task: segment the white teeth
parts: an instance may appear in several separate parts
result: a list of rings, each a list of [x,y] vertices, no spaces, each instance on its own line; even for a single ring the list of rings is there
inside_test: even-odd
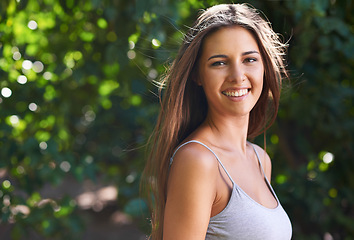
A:
[[[227,91],[224,91],[223,93],[224,95],[229,96],[236,97],[240,97],[246,95],[248,93],[248,89],[243,89],[239,90],[230,92],[232,91],[225,92]]]

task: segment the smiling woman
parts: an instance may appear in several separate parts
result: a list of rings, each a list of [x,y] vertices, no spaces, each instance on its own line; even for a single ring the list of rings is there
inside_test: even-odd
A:
[[[198,78],[197,81],[198,85],[202,86],[208,102],[208,114],[224,115],[235,114],[239,116],[245,116],[247,123],[249,113],[258,100],[262,92],[264,71],[263,64],[259,49],[256,41],[249,31],[239,26],[233,26],[231,27],[225,27],[210,35],[206,38],[202,47],[202,53],[199,60]]]
[[[153,194],[152,239],[263,239],[282,240],[291,238],[292,232],[290,220],[281,205],[270,183],[271,175],[271,160],[265,151],[246,140],[260,134],[271,125],[277,113],[282,76],[287,76],[282,56],[287,46],[281,43],[268,22],[263,20],[257,10],[242,4],[224,4],[211,7],[202,13],[186,36],[177,57],[162,84],[166,88],[158,121],[150,143],[150,154],[145,169],[143,182]]]

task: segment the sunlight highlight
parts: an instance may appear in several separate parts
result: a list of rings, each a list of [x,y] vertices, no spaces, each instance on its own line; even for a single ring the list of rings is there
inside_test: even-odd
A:
[[[12,94],[12,93],[11,89],[10,89],[6,87],[4,88],[2,88],[1,93],[2,96],[6,98],[9,98]]]
[[[22,85],[27,83],[27,77],[24,75],[20,75],[21,76],[18,76],[17,81],[19,84],[23,84]]]
[[[331,163],[334,159],[334,155],[332,153],[328,152],[324,154],[323,158],[323,162],[327,164]]]
[[[24,60],[22,64],[22,68],[26,70],[30,70],[32,68],[33,64],[30,60]]]
[[[28,27],[29,28],[32,30],[34,30],[38,28],[38,25],[36,21],[32,20],[30,22],[29,20]]]
[[[33,103],[30,103],[28,107],[30,111],[31,111],[35,112],[38,108],[37,104]]]

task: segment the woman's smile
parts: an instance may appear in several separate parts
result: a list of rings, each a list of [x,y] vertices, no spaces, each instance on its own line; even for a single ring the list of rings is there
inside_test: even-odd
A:
[[[243,88],[245,89],[238,89],[228,90],[222,91],[222,94],[226,96],[229,99],[234,102],[238,102],[242,101],[247,97],[249,93],[249,89],[247,88]]]
[[[247,88],[246,89],[242,89],[228,90],[221,92],[225,95],[229,97],[241,97],[245,95],[249,92]]]

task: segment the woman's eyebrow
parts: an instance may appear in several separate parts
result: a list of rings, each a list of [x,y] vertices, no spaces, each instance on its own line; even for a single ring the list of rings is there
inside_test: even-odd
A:
[[[227,58],[227,56],[225,55],[214,55],[208,58],[208,62],[210,59],[217,58]]]
[[[214,55],[208,58],[208,62],[210,59],[217,58],[227,58],[227,55],[220,54],[218,55]],[[251,54],[259,54],[259,52],[255,50],[251,51],[243,52],[242,55],[243,56]]]
[[[249,51],[242,53],[242,57],[243,56],[256,53],[257,54],[259,54],[259,52],[255,50],[251,51]]]

